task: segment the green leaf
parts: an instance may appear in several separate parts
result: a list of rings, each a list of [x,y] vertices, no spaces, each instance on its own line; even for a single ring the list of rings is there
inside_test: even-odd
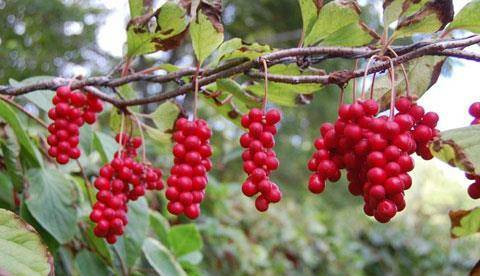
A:
[[[99,275],[97,276],[106,275],[110,275],[109,271],[100,259],[94,254],[86,250],[82,250],[76,255],[75,259],[75,263],[79,271],[81,276],[86,276]]]
[[[7,210],[0,209],[0,274],[5,275],[54,275],[53,259],[34,228],[25,222],[17,215]]]
[[[323,1],[315,0],[298,0],[300,6],[302,17],[303,26],[303,30],[304,36],[307,36],[310,32],[317,18],[318,14],[321,10]]]
[[[0,208],[11,209],[13,209],[15,205],[13,198],[13,192],[14,192],[12,183],[10,179],[7,175],[2,172],[0,172]]]
[[[180,109],[177,104],[170,101],[167,101],[162,104],[158,106],[156,110],[148,116],[154,121],[154,122],[158,130],[162,132],[172,132],[173,130],[174,124],[180,113]]]
[[[396,28],[396,29],[392,36],[395,39],[412,36],[412,35],[420,33],[432,33],[443,29],[447,24],[453,20],[454,11],[453,8],[453,4],[451,0],[432,0],[427,3],[420,9],[416,12],[408,16],[400,18]]]
[[[37,222],[56,239],[59,243],[64,244],[70,241],[77,232],[77,212],[74,206],[78,192],[74,183],[56,170],[36,169],[32,169],[27,172],[26,177],[28,184],[28,196],[26,196],[26,202],[28,209]]]
[[[224,61],[228,60],[237,59],[253,60],[259,57],[268,53],[272,52],[273,49],[267,45],[263,45],[256,43],[246,43],[238,38],[234,38],[229,40],[222,43],[216,52],[215,57],[209,65],[209,67],[213,67],[217,66],[220,61]]]
[[[144,242],[142,248],[144,254],[148,262],[155,270],[159,275],[170,275],[174,276],[179,275],[187,275],[180,265],[166,247],[156,240],[151,238],[147,238]]]
[[[141,254],[141,249],[143,242],[146,237],[149,224],[148,204],[145,198],[141,198],[136,201],[132,201],[128,203],[129,208],[128,215],[128,223],[123,236],[124,244],[124,253],[128,267],[132,267],[137,261]]]
[[[455,238],[463,237],[474,234],[480,231],[480,208],[476,208],[466,211],[465,210],[449,211],[449,216],[452,224],[451,231],[452,236]]]
[[[101,132],[94,132],[93,137],[93,146],[95,150],[97,150],[100,154],[103,163],[105,164],[109,162],[109,160],[112,160],[115,153],[119,148],[119,146],[115,140],[115,139],[108,135]]]
[[[306,36],[304,40],[304,45],[309,46],[314,45],[319,43],[323,44],[324,39],[330,45],[336,45],[341,46],[345,43],[350,46],[358,46],[366,44],[373,40],[367,27],[360,22],[360,11],[355,2],[330,1],[321,9],[317,19],[313,25],[310,32]],[[340,39],[335,38],[338,36],[349,39],[344,42]],[[354,32],[352,38],[348,37],[349,32]]]
[[[306,103],[310,100],[308,95],[322,90],[322,84],[292,84],[269,82],[268,87],[268,100],[277,104],[291,107]],[[285,65],[281,64],[270,67],[269,74],[274,74],[294,76],[302,75],[303,73],[293,64]],[[263,97],[264,93],[264,82],[256,82],[256,83],[247,87],[246,90],[259,97]]]
[[[227,97],[232,96],[228,93],[223,93],[217,97],[207,97],[203,92],[202,95],[201,100],[206,103],[210,106],[215,109],[216,113],[220,114],[225,118],[241,128],[241,124],[240,120],[242,115],[242,111],[248,108],[241,101],[235,102],[230,99],[229,101]],[[225,100],[228,102],[221,102]]]
[[[439,137],[433,141],[430,147],[432,154],[437,158],[451,165],[459,168],[467,172],[476,174],[476,175],[480,174],[480,145],[478,137],[480,137],[480,125],[472,126],[448,130],[441,132]]]
[[[197,228],[195,224],[186,224],[182,225],[177,225],[172,227],[168,233],[168,240],[172,250],[175,256],[179,257],[195,251],[200,250],[203,246],[203,242]]]
[[[261,99],[253,97],[253,96],[249,94],[235,81],[231,79],[218,79],[216,82],[217,86],[217,90],[224,92],[227,92],[231,94],[236,98],[234,99],[241,101],[246,104],[249,108],[258,107],[262,106]]]
[[[48,112],[52,106],[52,102],[53,94],[51,90],[37,90],[30,93],[25,94],[22,96],[45,112]],[[16,81],[12,79],[9,80],[9,84],[14,87],[23,86],[33,84],[40,81],[47,81],[56,78],[52,76],[36,76],[25,79],[20,82]]]
[[[203,11],[200,10],[197,14],[197,17],[191,22],[190,29],[190,34],[194,51],[196,56],[199,63],[202,64],[208,56],[210,56],[215,49],[221,44],[224,38],[223,28],[219,22],[212,22],[209,17],[206,16]]]
[[[365,25],[358,23],[360,22],[356,22],[347,25],[339,29],[333,33],[327,36],[321,44],[328,46],[339,46],[352,47],[357,46],[366,45],[372,42],[373,38],[370,34],[370,30]]]
[[[130,15],[132,18],[140,16],[145,12],[144,4],[143,0],[129,0],[129,3]]]
[[[150,221],[150,227],[162,243],[168,246],[168,231],[170,230],[170,226],[167,219],[164,217],[158,212],[152,210],[151,209],[149,213]]]
[[[430,0],[411,1],[413,0],[383,0],[383,7],[384,11],[383,14],[384,28],[386,28],[392,23],[400,19],[400,18],[409,16],[416,12],[424,6]]]
[[[3,154],[3,159],[7,175],[9,176],[14,186],[16,191],[21,191],[23,188],[23,182],[22,169],[18,161],[19,157],[18,152],[18,146],[12,141],[8,140],[0,142],[0,146]]]
[[[203,256],[201,252],[199,251],[195,251],[190,253],[180,256],[182,257],[177,258],[183,267],[185,263],[196,265],[200,264],[203,258]]]
[[[473,32],[474,33],[480,33],[480,0],[473,0],[468,3],[458,12],[453,21],[448,27],[448,30],[461,29]]]
[[[150,53],[162,50],[164,51],[178,47],[183,39],[188,25],[186,15],[186,11],[180,6],[172,2],[167,2],[156,12],[156,25],[153,32],[145,26],[129,26],[127,33],[127,56],[131,57]],[[134,5],[133,10],[131,2],[131,14],[139,13],[138,3]],[[143,2],[137,0],[134,2]],[[135,17],[133,14],[131,18]]]
[[[6,102],[0,100],[0,115],[13,130],[17,139],[18,143],[20,144],[21,148],[26,154],[29,159],[30,163],[31,164],[37,167],[42,167],[42,161],[40,156],[38,152],[30,140],[26,132],[26,128],[21,124],[14,110],[11,109]]]
[[[415,95],[419,98],[423,96],[426,91],[437,82],[438,78],[440,75],[442,67],[446,59],[445,57],[425,56],[404,64],[407,75],[410,85],[411,94]],[[385,110],[389,108],[391,93],[391,83],[387,74],[375,79],[374,88],[374,98],[378,100],[380,106],[380,110]],[[406,86],[404,75],[400,67],[395,67],[395,88],[397,96],[405,94]]]

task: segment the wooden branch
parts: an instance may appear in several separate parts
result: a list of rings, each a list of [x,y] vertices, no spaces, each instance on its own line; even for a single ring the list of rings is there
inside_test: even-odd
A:
[[[76,80],[61,78],[38,82],[23,86],[0,86],[0,95],[17,96],[39,90],[48,89],[52,90],[63,85],[71,85],[73,89],[83,87],[103,100],[112,104],[119,108],[136,105],[140,105],[163,101],[193,91],[193,85],[189,83],[170,91],[165,91],[149,97],[126,100],[117,98],[115,94],[107,94],[95,87],[102,87],[115,88],[129,83],[142,81],[156,83],[164,83],[178,80],[184,77],[191,77],[195,72],[195,68],[185,68],[178,71],[169,73],[165,75],[156,75],[141,73],[134,73],[124,77],[116,78],[107,75]],[[428,55],[448,56],[470,60],[480,61],[480,54],[462,49],[480,42],[480,35],[476,35],[465,38],[436,41],[426,41],[394,48],[399,56],[392,59],[395,65],[402,64],[416,58]],[[292,62],[298,57],[308,56],[313,60],[322,60],[334,58],[345,58],[349,59],[366,58],[378,53],[380,50],[367,47],[309,47],[305,48],[295,48],[279,50],[265,55],[260,58],[267,60],[269,66],[283,62]],[[262,78],[264,73],[250,70],[259,67],[259,60],[247,61],[240,59],[230,61],[215,68],[202,70],[199,85],[204,86],[214,82],[218,79],[230,77],[239,74],[245,74],[254,78]],[[356,70],[354,71],[341,71],[333,72],[327,75],[295,76],[268,75],[270,81],[298,84],[296,83],[343,84],[354,78],[363,77],[365,70]],[[386,61],[370,68],[366,74],[378,73],[390,67]]]

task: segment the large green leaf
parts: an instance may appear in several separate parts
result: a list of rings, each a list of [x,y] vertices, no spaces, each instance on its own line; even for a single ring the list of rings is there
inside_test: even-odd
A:
[[[480,33],[480,0],[473,0],[466,4],[458,13],[455,17],[453,21],[448,27],[449,30],[457,29],[461,29],[470,31],[476,33]]]
[[[404,64],[404,65],[410,85],[411,94],[415,95],[419,98],[423,96],[426,91],[437,82],[438,78],[440,75],[442,67],[446,59],[445,57],[425,56]],[[385,110],[389,107],[391,94],[391,81],[387,75],[383,75],[375,80],[374,87],[374,98],[378,100],[381,110]],[[406,88],[406,82],[402,71],[400,67],[396,67],[395,76],[395,90],[397,96],[405,94]]]
[[[291,84],[272,82],[268,82],[268,101],[270,101],[280,105],[293,107],[302,104],[308,103],[309,97],[305,94],[312,94],[323,89],[321,84]],[[273,74],[295,76],[304,74],[298,68],[298,67],[292,64],[286,65],[280,64],[270,67],[268,73]],[[264,82],[259,81],[254,84],[247,87],[245,89],[255,95],[263,98],[264,92]]]
[[[324,0],[298,0],[300,6],[302,17],[303,26],[303,30],[304,36],[307,36],[310,32],[317,18],[319,12],[321,8],[323,1]]]
[[[191,22],[190,29],[190,34],[194,51],[196,56],[199,63],[202,64],[208,56],[210,56],[215,49],[221,44],[224,38],[223,28],[219,22],[213,22],[201,10],[197,12],[197,17]]]
[[[132,267],[136,262],[141,255],[142,246],[143,242],[146,237],[149,224],[148,204],[145,198],[141,198],[136,201],[132,201],[128,203],[129,208],[128,215],[128,223],[123,236],[123,244],[117,242],[116,247],[123,247],[122,254],[126,261],[128,267]]]
[[[159,275],[165,275],[180,276],[187,275],[180,265],[175,259],[165,246],[158,241],[152,238],[147,238],[144,242],[142,248],[144,254],[146,258],[149,263],[155,270]]]
[[[216,52],[215,56],[212,60],[208,67],[213,67],[217,66],[220,61],[224,61],[228,60],[237,59],[253,60],[259,57],[268,53],[272,52],[273,49],[269,46],[256,43],[246,43],[238,38],[234,38],[229,40],[222,43]]]
[[[173,130],[174,124],[180,113],[180,109],[178,105],[170,101],[167,101],[162,104],[158,106],[156,110],[148,116],[154,121],[154,122],[158,130],[162,132],[172,132]]]
[[[82,250],[76,255],[75,259],[75,263],[79,272],[80,276],[91,276],[95,275],[96,276],[108,275],[110,274],[108,269],[96,255],[86,250]]]
[[[186,16],[186,11],[180,6],[172,2],[167,2],[156,12],[156,25],[153,31],[145,26],[136,26],[138,25],[129,26],[127,33],[127,48],[128,46],[127,56],[132,57],[136,55],[140,55],[155,52],[161,50],[167,50],[175,48],[179,46],[185,34],[188,24]],[[137,3],[132,5],[131,1],[130,9],[132,18],[139,15],[134,15],[139,12],[142,13],[141,9],[139,9],[139,5],[144,3]],[[137,0],[135,2],[143,2]]]
[[[74,206],[76,203],[76,199],[78,192],[74,183],[56,170],[50,169],[32,169],[27,172],[26,177],[28,184],[28,189],[26,198],[26,202],[28,209],[37,222],[52,235],[59,243],[64,244],[70,241],[77,232],[77,212]]]
[[[218,79],[216,82],[217,87],[216,85],[218,91],[227,92],[234,96],[236,100],[238,100],[246,104],[247,107],[251,108],[255,107],[259,107],[263,104],[261,104],[261,100],[260,98],[256,98],[246,92],[244,88],[239,84],[235,81],[231,79]]]
[[[325,38],[321,44],[328,46],[341,46],[352,47],[357,46],[366,45],[373,41],[373,37],[369,34],[370,30],[365,25],[358,23],[360,22],[356,22],[347,25],[339,29]]]
[[[183,225],[177,225],[172,227],[168,233],[168,240],[171,248],[175,256],[179,257],[195,251],[200,250],[203,246],[203,242],[201,238],[200,234],[195,224],[185,224]]]
[[[232,97],[231,93],[222,93],[214,97],[205,95],[205,93],[202,93],[201,101],[206,103],[213,108],[214,108],[216,112],[239,127],[241,127],[240,121],[242,114],[248,110],[248,108],[242,101],[238,101]],[[213,91],[212,94],[216,93],[217,89],[216,83],[212,84],[208,86],[208,91]]]
[[[480,208],[476,208],[466,211],[464,210],[450,211],[449,214],[451,222],[451,233],[454,238],[462,237],[474,234],[480,231]]]
[[[116,142],[115,139],[108,135],[101,132],[94,132],[93,137],[93,145],[94,149],[98,151],[100,154],[103,163],[105,164],[109,162],[109,160],[112,160],[115,153],[118,150],[119,146]]]
[[[453,166],[455,166],[465,171],[479,175],[480,173],[480,125],[471,126],[444,131],[440,133],[440,135],[430,146],[432,154],[439,159]]]
[[[20,144],[21,148],[29,159],[29,163],[33,166],[38,167],[42,166],[42,160],[34,146],[30,140],[26,132],[26,128],[22,125],[17,116],[14,110],[10,108],[6,102],[0,100],[0,117],[4,119],[8,125],[12,128],[14,132],[18,142]]]
[[[425,4],[416,12],[407,16],[402,16],[399,20],[395,31],[391,37],[397,38],[408,37],[420,33],[432,33],[443,29],[447,24],[453,20],[454,13],[452,0],[431,0]],[[410,8],[415,9],[418,5]]]
[[[42,242],[38,234],[33,227],[26,223],[14,213],[0,208],[0,275],[54,275],[53,259],[46,247]]]
[[[151,209],[149,213],[150,219],[150,227],[160,241],[164,244],[168,246],[168,232],[170,228],[170,226],[167,219],[164,217],[158,212],[152,210]]]
[[[358,46],[367,44],[371,42],[373,38],[370,33],[372,32],[360,21],[360,11],[358,6],[353,2],[335,0],[328,3],[320,10],[318,17],[311,28],[311,30],[306,36],[304,40],[305,46],[311,46],[319,43],[323,44],[343,46]]]
[[[38,107],[45,112],[48,112],[52,106],[52,102],[53,94],[51,90],[37,90],[30,93],[23,95],[26,99],[33,103]],[[16,81],[12,79],[9,80],[9,84],[14,87],[28,85],[36,83],[40,81],[45,81],[54,79],[56,77],[50,76],[36,76],[25,79],[20,82]]]

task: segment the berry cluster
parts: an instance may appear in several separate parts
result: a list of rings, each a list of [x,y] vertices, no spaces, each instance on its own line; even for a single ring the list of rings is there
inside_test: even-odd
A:
[[[475,181],[471,184],[470,184],[468,188],[468,192],[469,196],[473,199],[479,199],[480,197],[480,176],[472,174],[466,173],[466,177],[470,180],[474,180]],[[474,117],[474,119],[471,123],[471,125],[475,125],[480,124],[480,102],[474,102],[469,108],[469,114]]]
[[[48,115],[54,122],[49,125],[48,129],[50,133],[47,139],[47,143],[51,146],[48,150],[48,154],[60,164],[64,164],[68,163],[69,159],[78,159],[81,153],[78,147],[79,141],[79,129],[84,123],[93,124],[96,120],[96,113],[103,111],[103,105],[100,99],[89,93],[84,93],[79,90],[71,91],[70,86],[61,86],[56,91],[56,93],[52,100],[54,107],[48,111]]]
[[[425,159],[431,158],[427,145],[437,133],[435,127],[438,120],[438,114],[431,112],[425,113],[422,107],[412,102],[411,98],[399,97],[395,104],[398,113],[391,118],[386,116],[374,117],[378,112],[379,108],[375,100],[357,101],[352,104],[341,105],[338,112],[339,116],[335,124],[326,123],[321,126],[320,130],[322,137],[315,140],[316,151],[308,163],[308,169],[313,172],[309,181],[309,190],[314,193],[324,192],[326,179],[333,182],[338,181],[341,176],[340,169],[346,169],[349,183],[349,191],[356,196],[363,196],[365,202],[364,210],[367,215],[375,217],[379,222],[386,223],[398,212],[405,208],[404,191],[411,187],[412,182],[408,172],[414,168],[414,163],[410,155],[415,152]]]
[[[157,168],[153,168],[149,165],[137,162],[133,159],[137,156],[137,149],[143,144],[139,137],[131,138],[125,135],[117,135],[116,140],[123,145],[123,150],[116,153],[114,159],[100,169],[99,176],[94,182],[94,186],[99,190],[96,195],[97,201],[94,205],[90,217],[91,221],[95,222],[94,234],[99,237],[105,237],[107,241],[112,244],[116,242],[118,236],[123,234],[124,228],[128,222],[127,214],[128,208],[127,204],[129,200],[135,200],[144,195],[146,190],[160,190],[164,187],[161,170]]]
[[[244,171],[249,175],[242,186],[242,191],[246,196],[251,197],[260,194],[255,201],[255,206],[258,211],[263,212],[267,210],[270,203],[275,203],[280,201],[282,196],[281,192],[276,184],[269,179],[270,173],[278,168],[279,162],[273,149],[275,143],[274,136],[277,132],[276,125],[281,119],[281,113],[276,109],[271,109],[265,113],[257,108],[249,110],[251,111],[242,117],[241,122],[242,126],[248,129],[248,132],[242,135],[240,139],[240,144],[245,150],[242,155]]]
[[[203,200],[205,195],[205,189],[208,182],[207,172],[211,170],[212,164],[210,158],[212,154],[212,149],[209,140],[211,136],[211,131],[205,120],[197,119],[193,121],[189,121],[184,118],[180,118],[175,123],[175,130],[173,137],[175,144],[173,148],[174,161],[174,165],[171,169],[171,174],[167,181],[168,187],[166,191],[166,196],[169,201],[167,208],[170,213],[176,215],[185,214],[188,218],[193,219],[197,218],[200,214],[200,204]]]

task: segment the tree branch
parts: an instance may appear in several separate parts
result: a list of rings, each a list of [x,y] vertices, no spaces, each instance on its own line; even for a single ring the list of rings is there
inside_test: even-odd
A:
[[[125,77],[115,78],[108,76],[91,77],[80,80],[74,80],[62,78],[57,78],[23,86],[0,86],[0,95],[18,96],[38,90],[47,89],[53,90],[60,86],[69,84],[74,88],[83,87],[103,100],[112,104],[119,108],[136,105],[140,105],[162,101],[171,98],[193,91],[193,85],[189,83],[170,91],[164,91],[152,96],[127,100],[117,98],[114,94],[107,94],[94,87],[103,87],[114,88],[128,83],[141,81],[157,83],[164,83],[178,80],[184,77],[191,77],[195,72],[195,68],[186,68],[164,75],[156,75],[141,73],[134,73]],[[463,48],[480,43],[480,36],[476,35],[464,38],[436,41],[426,41],[394,48],[399,57],[392,58],[395,65],[402,64],[416,58],[428,55],[448,56],[470,60],[480,61],[480,54],[463,50]],[[366,47],[353,48],[349,47],[309,47],[307,48],[295,48],[279,50],[265,55],[260,58],[267,60],[269,66],[282,62],[292,62],[298,57],[303,57],[307,56],[315,60],[322,60],[334,58],[346,58],[350,59],[367,58],[379,52],[379,50]],[[199,80],[199,85],[204,86],[214,82],[218,79],[225,78],[244,73],[254,78],[263,78],[263,73],[250,70],[259,66],[258,60],[248,61],[239,59],[230,61],[213,69],[202,70],[202,76]],[[291,76],[269,75],[269,80],[278,82],[295,83],[343,84],[354,78],[361,77],[365,74],[364,70],[356,70],[354,71],[338,71],[322,76],[318,75],[304,76]],[[389,67],[388,62],[382,62],[368,69],[367,74],[377,73],[383,71]]]

